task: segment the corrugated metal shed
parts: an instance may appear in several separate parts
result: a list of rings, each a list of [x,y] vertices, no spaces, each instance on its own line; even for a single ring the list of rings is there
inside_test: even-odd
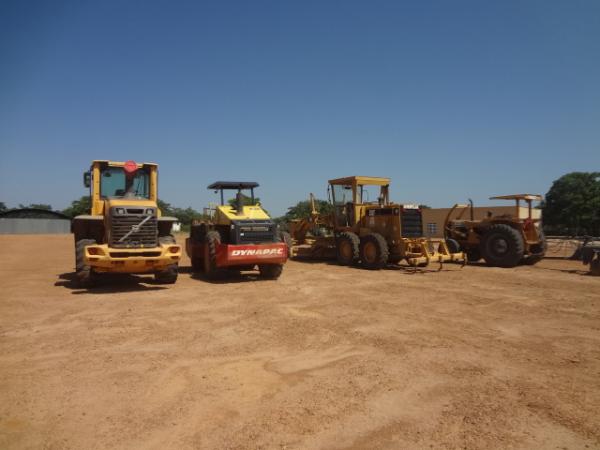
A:
[[[14,209],[0,213],[0,234],[66,234],[70,233],[71,219],[67,216],[58,212],[32,208],[25,208],[21,209]]]

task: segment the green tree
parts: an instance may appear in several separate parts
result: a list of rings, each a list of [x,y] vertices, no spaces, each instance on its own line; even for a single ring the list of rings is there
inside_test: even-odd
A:
[[[40,209],[45,210],[52,211],[52,206],[48,204],[41,204],[33,203],[26,206],[22,204],[19,204],[19,208],[27,208]]]
[[[0,202],[0,212],[3,212],[8,210],[8,208],[7,208],[5,203],[4,202]]]
[[[543,205],[543,219],[546,230],[551,234],[600,235],[600,172],[571,172],[554,181],[546,196]]]
[[[310,202],[311,201],[305,200],[299,202],[293,206],[288,208],[288,210],[284,216],[284,220],[289,221],[295,219],[309,218],[312,210]],[[315,209],[322,215],[326,215],[332,212],[333,208],[330,203],[324,200],[315,199]]]
[[[91,200],[90,196],[82,196],[80,199],[72,201],[71,205],[62,211],[62,213],[72,218],[81,215],[89,214],[91,210]]]
[[[173,207],[168,203],[160,199],[158,199],[157,204],[159,208],[161,211],[162,215],[167,216],[173,216]]]

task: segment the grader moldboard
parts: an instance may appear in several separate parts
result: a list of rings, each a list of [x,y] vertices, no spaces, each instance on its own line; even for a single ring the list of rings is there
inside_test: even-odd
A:
[[[317,257],[323,257],[333,253],[341,265],[351,265],[359,263],[363,268],[375,270],[383,268],[389,264],[397,264],[404,260],[411,267],[425,267],[431,262],[443,263],[447,261],[466,262],[465,255],[460,252],[451,253],[444,240],[423,238],[421,210],[418,206],[392,203],[389,199],[389,178],[357,176],[329,180],[329,190],[333,212],[330,216],[320,217],[313,208],[312,218],[290,224],[290,229],[295,240],[294,252],[301,256],[308,256],[312,253]],[[309,242],[313,247],[303,248],[302,243],[307,241],[306,234],[311,230],[316,230]],[[379,188],[379,195],[374,199],[369,198],[369,187]]]
[[[516,194],[489,198],[495,200],[515,200],[515,213],[493,216],[490,212],[485,219],[475,219],[472,200],[469,205],[457,204],[453,206],[446,217],[444,225],[444,231],[449,247],[456,251],[461,250],[465,252],[469,261],[475,262],[483,258],[488,265],[500,267],[514,267],[520,264],[533,265],[542,259],[546,250],[546,242],[542,228],[541,216],[534,217],[532,202],[542,200],[541,195],[525,194]],[[521,210],[521,200],[527,203],[527,216],[523,217]],[[462,219],[463,214],[468,209],[470,213],[469,219]],[[456,210],[460,211],[458,217],[450,219]]]
[[[75,244],[76,273],[78,282],[85,287],[92,285],[100,273],[154,274],[156,282],[168,284],[176,282],[178,262],[181,256],[181,249],[171,234],[172,225],[176,222],[176,218],[163,216],[157,205],[158,198],[157,189],[158,166],[152,163],[118,162],[103,160],[92,161],[91,169],[84,173],[84,186],[90,189],[91,205],[90,215],[77,215],[72,222]]]
[[[209,189],[220,192],[221,204],[217,206],[211,221],[192,224],[189,238],[186,239],[186,251],[191,260],[193,272],[203,272],[209,278],[219,277],[229,271],[250,271],[258,267],[261,278],[278,279],[288,256],[291,240],[287,233],[280,232],[276,224],[254,198],[254,189],[259,186],[257,182],[249,182],[218,181],[208,186]],[[230,205],[225,203],[224,193],[227,189],[237,191],[234,204]],[[241,191],[250,191],[250,197],[243,195]]]

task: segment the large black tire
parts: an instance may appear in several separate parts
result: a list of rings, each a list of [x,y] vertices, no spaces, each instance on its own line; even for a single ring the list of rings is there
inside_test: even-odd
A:
[[[192,257],[191,260],[192,272],[194,272],[194,273],[203,271],[204,266],[202,258],[198,257]]]
[[[283,264],[268,264],[266,265],[259,265],[259,270],[261,278],[270,279],[278,279],[282,273],[283,269]]]
[[[155,281],[162,284],[172,284],[176,282],[178,274],[178,264],[173,264],[163,271],[155,273]],[[176,238],[172,235],[167,235],[161,236],[158,239],[160,245],[169,245],[176,244]]]
[[[522,236],[517,230],[506,224],[495,224],[490,226],[483,236],[480,245],[480,251],[487,264],[491,266],[504,267],[513,267],[517,266],[524,256],[524,244]]]
[[[477,248],[471,248],[473,249],[468,249],[466,252],[467,260],[470,262],[477,262],[482,259],[481,258],[481,254],[479,249]]]
[[[76,273],[76,278],[77,284],[81,287],[90,287],[94,285],[96,276],[91,267],[85,264],[85,247],[89,245],[94,245],[98,243],[93,239],[82,239],[77,241],[75,245]]]
[[[168,268],[162,271],[155,273],[154,277],[156,282],[162,284],[173,284],[176,282],[178,275],[178,268],[177,264],[168,266]]]
[[[600,276],[600,256],[598,256],[590,262],[590,274],[594,276]]]
[[[217,247],[221,242],[221,238],[218,232],[213,230],[206,233],[205,242],[205,247],[203,265],[205,275],[209,278],[213,278],[217,276],[219,272],[217,265],[216,259]]]
[[[342,265],[353,265],[358,261],[359,255],[360,239],[355,233],[349,232],[341,232],[336,241],[336,254],[338,263]]]
[[[386,266],[389,258],[389,250],[388,245],[384,237],[377,233],[371,233],[362,237],[360,241],[360,259],[362,267],[371,270],[377,270]]]
[[[446,239],[446,244],[448,249],[450,253],[459,253],[461,250],[460,243],[456,240],[451,238],[447,238],[449,239]]]

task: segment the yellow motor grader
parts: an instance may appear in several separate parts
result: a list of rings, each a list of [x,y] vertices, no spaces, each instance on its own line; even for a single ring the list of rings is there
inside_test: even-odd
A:
[[[163,216],[157,205],[157,188],[158,166],[152,163],[118,162],[103,160],[92,161],[91,169],[84,173],[84,186],[90,189],[91,203],[90,215],[79,215],[74,218],[71,226],[75,242],[76,273],[78,282],[83,286],[91,286],[99,273],[154,274],[156,282],[168,284],[176,282],[178,265],[181,255],[181,248],[170,233],[176,218]]]
[[[332,216],[320,220],[331,230],[331,237],[318,238],[317,242],[321,248],[326,248],[329,241],[329,248],[333,248],[338,262],[343,265],[359,264],[365,269],[380,269],[389,264],[397,264],[404,261],[411,267],[425,267],[431,262],[459,261],[465,263],[465,255],[461,252],[450,252],[444,239],[432,239],[423,237],[421,209],[416,205],[390,203],[389,196],[390,178],[357,176],[329,180],[329,199],[333,207]],[[291,228],[295,231],[304,229],[301,222]],[[379,190],[373,198],[368,198],[373,187]],[[298,232],[293,232],[292,236],[298,243]],[[318,218],[312,217],[312,223],[316,222]]]

